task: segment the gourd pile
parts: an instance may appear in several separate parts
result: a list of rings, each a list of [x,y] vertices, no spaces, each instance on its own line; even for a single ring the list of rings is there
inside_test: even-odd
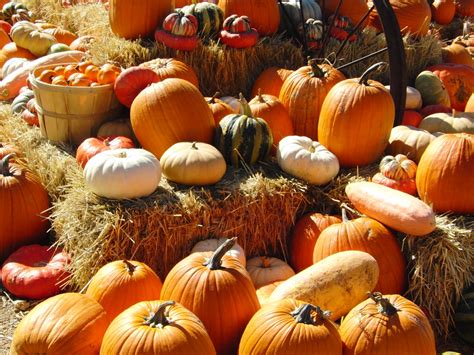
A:
[[[427,67],[408,88],[403,123],[394,128],[395,104],[388,87],[370,78],[376,73],[387,69],[387,62],[372,64],[359,78],[348,78],[331,64],[309,58],[307,64],[295,70],[267,67],[252,85],[252,97],[220,95],[205,98],[199,87],[199,74],[191,66],[175,58],[158,58],[124,69],[112,61],[100,64],[86,54],[94,39],[39,20],[21,3],[8,2],[3,7],[0,26],[2,80],[0,84],[0,99],[11,102],[12,114],[20,115],[27,125],[44,127],[36,80],[49,89],[89,93],[109,87],[121,106],[122,117],[98,122],[96,133],[75,147],[75,158],[82,173],[84,188],[100,197],[101,201],[126,205],[128,200],[152,198],[166,181],[172,186],[210,189],[229,174],[229,168],[251,170],[259,164],[274,164],[280,174],[323,189],[348,169],[376,165],[379,171],[368,181],[351,181],[344,189],[349,204],[342,203],[340,215],[326,215],[314,210],[297,220],[288,238],[287,262],[271,255],[246,256],[246,247],[235,238],[207,239],[195,245],[190,255],[179,261],[163,279],[141,260],[119,260],[108,263],[96,272],[82,293],[68,292],[69,267],[75,255],[59,248],[40,247],[49,227],[47,219],[51,204],[44,183],[30,170],[21,150],[9,142],[0,143],[0,208],[14,223],[2,223],[0,237],[3,287],[16,298],[45,300],[28,313],[15,330],[10,353],[55,353],[258,354],[262,353],[327,354],[436,354],[435,333],[430,323],[430,314],[406,297],[408,267],[396,234],[425,239],[437,228],[436,214],[451,213],[468,217],[474,215],[474,185],[470,183],[474,170],[474,71],[468,38],[459,38],[443,49],[443,63]],[[352,41],[361,31],[353,31],[373,4],[362,1],[325,1],[323,10],[314,0],[264,1],[221,0],[217,3],[176,1],[175,11],[170,1],[148,1],[145,16],[132,16],[137,1],[113,0],[108,3],[111,29],[115,35],[131,40],[147,36],[179,51],[193,51],[199,41],[218,40],[221,45],[244,51],[277,32],[295,33],[311,51],[322,48],[328,20],[333,24],[329,35],[341,41]],[[456,16],[474,16],[474,9],[465,1],[435,0],[431,6],[422,0],[402,1],[391,2],[403,33],[412,33],[414,38],[428,34],[431,19],[444,26]],[[472,291],[467,293],[456,314],[456,331],[466,341],[472,343]],[[363,23],[382,30],[376,10]],[[64,130],[79,129],[72,124]]]

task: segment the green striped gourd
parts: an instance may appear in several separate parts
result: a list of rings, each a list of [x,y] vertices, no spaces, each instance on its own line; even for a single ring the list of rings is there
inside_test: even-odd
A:
[[[242,105],[241,113],[226,115],[220,122],[216,129],[215,140],[215,145],[220,151],[228,163],[237,167],[241,164],[242,160],[247,164],[250,165],[267,158],[273,143],[273,137],[270,129],[266,121],[261,118],[253,117],[250,107],[241,93],[240,96],[240,101]]]
[[[222,10],[215,4],[206,2],[199,3],[185,6],[180,10],[184,13],[193,15],[197,18],[198,22],[198,32],[199,36],[204,38],[214,36],[219,32],[222,27],[224,19],[224,15]]]

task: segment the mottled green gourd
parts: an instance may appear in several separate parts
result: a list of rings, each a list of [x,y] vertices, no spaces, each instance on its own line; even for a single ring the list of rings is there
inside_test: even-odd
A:
[[[198,35],[203,38],[211,37],[216,35],[222,27],[224,19],[224,15],[222,10],[215,4],[206,2],[201,3],[193,4],[185,6],[180,10],[188,15],[189,14],[193,15],[197,18],[198,22]]]
[[[265,120],[257,117],[253,117],[249,105],[241,93],[239,102],[240,101],[242,105],[241,113],[226,115],[220,122],[216,129],[215,140],[215,145],[223,155],[227,163],[237,167],[244,163],[250,165],[255,164],[256,162],[265,160],[268,156],[273,142],[273,138],[271,130]]]

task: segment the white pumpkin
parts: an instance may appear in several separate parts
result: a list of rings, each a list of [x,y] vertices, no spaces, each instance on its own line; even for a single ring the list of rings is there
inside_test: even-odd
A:
[[[1,73],[1,77],[4,78],[8,75],[12,73],[16,70],[22,68],[25,63],[29,61],[28,59],[22,58],[18,58],[14,57],[6,61],[2,68]]]
[[[173,145],[165,151],[160,160],[164,176],[169,180],[184,185],[197,185],[201,186],[214,184],[220,181],[225,174],[227,165],[224,158],[217,148],[207,143],[193,142],[180,142]]]
[[[318,185],[323,185],[331,181],[339,173],[339,163],[337,157],[321,144],[307,137],[301,136],[288,136],[280,140],[276,154],[278,163],[282,170],[289,174],[304,180],[311,184]]]
[[[161,175],[161,169],[159,160],[151,153],[142,149],[117,149],[104,151],[96,155],[88,161],[84,169],[83,175],[85,180],[86,187],[98,195],[104,197],[114,199],[131,199],[147,196],[154,192],[160,183]]]
[[[412,110],[419,110],[422,106],[422,98],[421,94],[416,88],[409,86],[407,86],[406,94],[406,98],[405,109]],[[389,90],[390,90],[390,86],[388,85],[384,86]]]
[[[256,289],[273,283],[279,281],[283,281],[295,275],[294,271],[287,263],[280,259],[273,257],[261,256],[263,257],[256,257],[248,260],[246,268]]]
[[[240,113],[241,108],[241,104],[238,98],[231,96],[225,96],[218,99],[225,102],[226,103],[232,108],[235,113]]]
[[[203,240],[195,244],[192,250],[191,249],[191,253],[200,252],[214,252],[221,245],[226,242],[227,238],[221,238],[219,239],[211,239]],[[235,243],[233,247],[225,254],[237,258],[241,262],[244,267],[246,266],[246,258],[245,253],[243,249],[239,244]]]
[[[468,112],[457,112],[453,111],[452,113],[435,113],[424,118],[421,122],[419,126],[420,129],[423,129],[431,133],[439,132],[444,133],[465,133],[474,134],[474,113]]]

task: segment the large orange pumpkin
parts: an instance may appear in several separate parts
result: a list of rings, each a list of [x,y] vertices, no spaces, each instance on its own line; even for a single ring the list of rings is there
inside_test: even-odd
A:
[[[160,27],[164,19],[172,10],[173,4],[173,0],[109,0],[109,20],[112,31],[119,36],[128,39],[136,39],[140,37],[150,37],[159,25]]]
[[[318,141],[330,151],[336,155],[341,166],[349,167],[362,166],[374,163],[382,154],[388,143],[395,116],[395,108],[391,94],[381,83],[368,79],[369,75],[384,63],[379,63],[372,66],[364,73],[360,79],[347,79],[333,87],[328,94],[322,106],[318,130]]]
[[[224,19],[234,14],[241,16],[245,15],[249,17],[253,28],[257,29],[258,33],[264,36],[271,35],[277,32],[280,22],[280,15],[277,1],[273,0],[254,0],[250,1],[234,0],[218,0],[218,6],[224,11]]]
[[[10,42],[3,46],[0,52],[0,70],[6,62],[8,60],[12,58],[24,58],[30,60],[37,58],[32,54],[32,53],[27,50],[17,46],[14,42]]]
[[[411,33],[418,36],[426,35],[429,29],[431,18],[431,10],[430,6],[426,0],[390,0],[390,3],[397,18],[401,32],[404,34]],[[376,9],[370,15],[368,24],[382,31],[382,25]],[[374,4],[370,1],[368,2],[370,7]]]
[[[337,216],[325,215],[318,213],[309,213],[298,220],[294,228],[290,241],[290,263],[295,272],[299,272],[312,265],[313,265],[313,250],[318,238],[323,230],[335,223],[340,223],[341,219]]]
[[[46,219],[47,215],[46,211],[49,207],[49,200],[48,193],[42,185],[39,178],[24,167],[13,164],[9,164],[9,160],[15,154],[7,154],[0,162],[0,246],[0,263],[18,247],[24,245],[38,243],[45,235],[49,225]]]
[[[69,46],[72,42],[74,42],[78,37],[78,36],[71,32],[62,28],[58,27],[54,28],[50,28],[43,31],[52,35],[56,38],[56,39],[58,43],[63,43]]]
[[[342,342],[337,327],[319,307],[295,299],[284,299],[269,304],[257,312],[252,318],[248,324],[242,337],[239,348],[239,355],[256,354],[275,354],[298,355],[303,354],[324,355],[329,354],[333,355],[342,354]]]
[[[365,0],[350,0],[352,1],[343,0],[339,10],[339,15],[342,16],[349,17],[354,25],[358,23],[368,11],[370,9]],[[340,1],[338,0],[325,0],[320,2],[326,14],[329,15],[333,14],[338,6]],[[368,21],[366,19],[365,23]]]
[[[203,324],[191,311],[173,301],[166,301],[156,300],[154,301],[146,301],[135,304],[120,314],[108,327],[103,339],[100,351],[101,354],[124,354],[185,355],[189,354],[204,355],[215,355],[215,349]]]
[[[283,83],[286,79],[293,71],[286,69],[274,67],[270,67],[262,72],[257,78],[252,88],[252,96],[254,97],[259,94],[259,89],[262,94],[274,95],[273,96],[279,97],[280,91]]]
[[[434,334],[428,319],[420,308],[414,303],[399,295],[383,295],[379,293],[370,294],[370,298],[353,308],[343,320],[339,329],[343,343],[344,354],[374,354],[395,355],[402,354],[435,355],[436,351]]]
[[[199,87],[198,78],[195,72],[192,67],[183,62],[173,58],[159,58],[140,64],[140,66],[145,67],[151,69],[158,74],[160,81],[169,78],[176,78],[183,79],[188,81],[197,87]]]
[[[77,293],[64,293],[50,298],[37,305],[22,320],[15,330],[10,351],[11,355],[30,354],[70,354],[93,355],[98,354],[103,336],[109,324],[105,311],[99,303],[87,296]]]
[[[213,140],[215,122],[211,111],[203,96],[195,86],[183,79],[170,78],[150,86],[142,91],[133,101],[130,114],[132,127],[136,137],[142,146],[159,158],[173,144],[184,141],[197,141],[211,144]]]
[[[313,262],[315,263],[330,255],[343,251],[350,250],[357,250],[366,252],[375,258],[379,267],[379,279],[375,289],[383,293],[401,293],[405,287],[405,262],[399,245],[394,235],[380,223],[373,219],[366,217],[362,217],[352,220],[348,220],[345,210],[343,209],[343,218],[342,223],[333,224],[322,231],[314,247]]]
[[[450,24],[454,17],[456,11],[456,7],[454,1],[455,0],[435,0],[431,6],[433,20],[441,25],[446,25]]]
[[[112,262],[105,265],[93,276],[86,292],[86,294],[100,303],[104,308],[110,321],[127,308],[138,302],[159,299],[162,286],[161,280],[150,267],[143,263],[136,261],[121,260]]]
[[[442,81],[448,92],[450,99],[452,108],[459,111],[464,111],[466,104],[474,90],[474,67],[467,65],[448,63],[428,67],[427,69],[433,72]]]
[[[455,213],[474,213],[474,184],[472,184],[474,169],[474,136],[470,134],[461,133],[459,134],[445,134],[435,139],[428,147],[422,156],[417,169],[416,182],[420,198],[428,204],[432,204],[435,211],[440,212],[444,212],[451,211]]]
[[[320,116],[321,107],[326,96],[333,86],[345,79],[344,75],[338,70],[327,64],[317,65],[315,60],[310,60],[307,66],[301,67],[290,75],[285,81],[281,89],[279,99],[287,109],[294,126],[295,134],[305,136],[317,141],[318,129],[318,120]]]
[[[231,354],[237,350],[241,335],[250,319],[260,307],[256,292],[249,275],[239,260],[226,254],[232,247],[235,242],[236,238],[232,238],[221,245],[214,253],[208,252],[198,252],[190,255],[178,263],[170,272],[164,282],[161,294],[161,299],[173,299],[196,314],[204,324],[212,340],[218,354]]]

